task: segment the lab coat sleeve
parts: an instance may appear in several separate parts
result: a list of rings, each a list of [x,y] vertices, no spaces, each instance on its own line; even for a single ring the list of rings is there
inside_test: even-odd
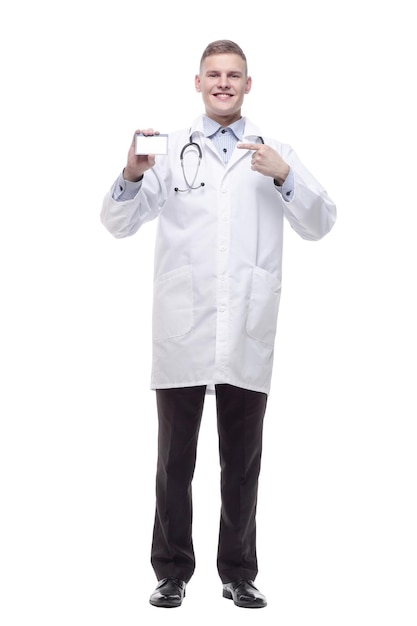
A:
[[[109,192],[105,195],[100,216],[103,224],[112,235],[117,238],[122,238],[130,236],[136,233],[143,224],[156,218],[159,214],[162,205],[166,196],[165,186],[162,180],[153,170],[149,170],[145,175],[139,189],[133,198],[125,200],[115,199],[118,197],[117,190],[117,186],[120,180],[120,176],[115,182]]]
[[[336,206],[322,186],[307,169],[290,146],[283,146],[282,157],[288,164],[293,172],[294,180],[294,191],[290,200],[282,202],[284,214],[291,226],[304,240],[318,240],[325,236],[332,228],[336,220]]]

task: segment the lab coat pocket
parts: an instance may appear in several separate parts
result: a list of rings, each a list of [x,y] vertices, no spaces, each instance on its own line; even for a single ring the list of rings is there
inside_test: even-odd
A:
[[[249,306],[246,327],[247,334],[253,338],[268,345],[273,346],[275,338],[279,305],[281,290],[281,281],[265,270],[255,266],[252,271],[252,277]]]
[[[192,265],[187,265],[165,273],[156,279],[154,287],[153,316],[153,340],[159,340],[182,336],[191,330],[193,319],[193,296]]]

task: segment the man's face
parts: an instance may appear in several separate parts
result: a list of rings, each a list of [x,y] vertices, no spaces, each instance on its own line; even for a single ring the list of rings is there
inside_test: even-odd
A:
[[[246,63],[239,55],[227,53],[209,56],[205,58],[200,69],[200,74],[195,76],[195,86],[197,91],[201,92],[207,116],[225,126],[232,123],[241,117],[241,108],[245,94],[249,93],[251,86],[251,78],[246,76]]]

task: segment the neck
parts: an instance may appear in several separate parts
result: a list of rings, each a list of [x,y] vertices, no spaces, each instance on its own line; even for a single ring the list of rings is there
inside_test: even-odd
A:
[[[236,115],[226,116],[219,116],[210,114],[206,112],[207,117],[218,123],[223,127],[229,126],[238,120],[242,117],[240,113]]]

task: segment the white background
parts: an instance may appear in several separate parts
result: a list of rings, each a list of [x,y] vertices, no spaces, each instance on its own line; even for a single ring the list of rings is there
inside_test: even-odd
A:
[[[416,400],[416,164],[415,31],[410,2],[303,0],[281,3],[134,1],[56,3],[19,1],[1,9],[1,259],[0,620],[3,625],[129,625],[151,623],[193,624],[203,616],[222,624],[231,619],[289,626],[415,625],[417,621]],[[100,225],[101,200],[124,164],[132,133],[138,127],[152,126],[164,132],[188,126],[203,108],[193,83],[203,48],[216,38],[234,39],[246,52],[254,85],[242,110],[268,134],[291,144],[338,205],[338,220],[332,232],[320,242],[305,242],[287,228],[284,255],[284,277],[273,383],[267,415],[258,512],[259,588],[268,596],[268,607],[254,615],[223,599],[215,564],[219,509],[219,474],[213,398],[206,400],[194,485],[196,570],[182,607],[168,614],[147,604],[155,579],[149,561],[154,504],[156,417],[153,392],[149,391],[151,289],[154,223],[130,239],[117,241]]]

